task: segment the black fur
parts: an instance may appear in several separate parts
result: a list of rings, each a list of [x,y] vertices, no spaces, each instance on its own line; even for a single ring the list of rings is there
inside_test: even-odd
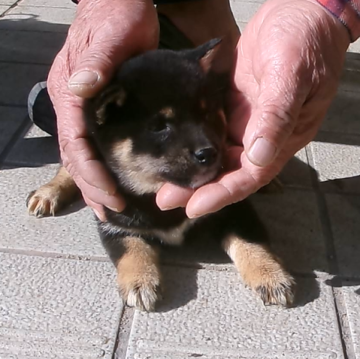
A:
[[[115,100],[107,103],[99,118],[92,116],[89,123],[98,147],[118,183],[119,190],[128,205],[121,214],[106,209],[108,222],[104,225],[99,222],[99,231],[104,245],[115,264],[122,254],[121,237],[142,233],[141,237],[151,242],[158,239],[151,231],[156,230],[168,230],[178,226],[187,219],[184,208],[161,212],[155,202],[155,193],[136,194],[126,183],[123,178],[124,169],[119,164],[113,149],[113,145],[130,138],[133,145],[132,154],[138,158],[145,155],[158,159],[164,156],[170,165],[167,171],[160,172],[160,176],[164,182],[170,182],[182,186],[191,186],[192,179],[202,168],[188,158],[177,162],[185,148],[190,153],[200,147],[213,146],[219,154],[215,164],[209,166],[213,174],[209,181],[218,175],[221,170],[221,155],[224,148],[226,128],[218,113],[224,109],[224,100],[229,84],[229,74],[220,74],[215,72],[216,53],[211,60],[205,57],[219,44],[215,40],[196,49],[178,52],[167,50],[158,50],[147,53],[131,60],[124,64],[111,85],[95,102],[91,110],[94,114],[110,98],[120,92],[125,93],[125,99],[121,105],[116,104]],[[243,201],[199,220],[196,225],[210,231],[212,235],[221,239],[232,232],[251,241],[260,242],[266,240],[266,233],[256,214],[247,201]],[[173,118],[167,119],[160,111],[165,108],[171,108],[174,113]],[[214,61],[209,64],[201,61]],[[95,122],[99,123],[94,127]]]

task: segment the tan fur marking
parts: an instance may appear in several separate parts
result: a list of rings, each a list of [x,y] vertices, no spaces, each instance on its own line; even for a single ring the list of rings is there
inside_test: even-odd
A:
[[[126,185],[132,189],[136,194],[152,193],[156,193],[164,183],[159,177],[156,171],[159,166],[158,160],[148,155],[133,155],[132,150],[133,145],[131,139],[125,139],[124,141],[118,142],[112,148],[114,154],[122,170],[122,178],[126,181]]]
[[[159,113],[164,116],[164,117],[168,119],[176,117],[175,116],[175,112],[173,108],[169,107],[166,107],[161,110],[160,111]]]
[[[104,92],[102,96],[100,97],[101,103],[101,105],[97,108],[96,112],[97,122],[100,125],[104,123],[106,119],[105,118],[106,107],[111,103],[116,103],[116,105],[120,107],[121,106],[125,103],[126,97],[126,93],[123,88],[116,91],[114,91],[114,88],[110,88],[109,90]]]
[[[222,121],[225,126],[227,125],[227,122],[225,114],[223,109],[219,109],[218,112],[218,114]]]
[[[54,216],[58,211],[66,205],[70,204],[76,200],[80,192],[73,179],[64,167],[61,166],[55,177],[49,182],[38,189],[30,193],[27,199],[27,205],[29,214],[37,217],[41,217],[50,215]]]
[[[204,110],[208,107],[207,106],[205,99],[201,99],[200,102],[200,108]]]
[[[122,240],[125,247],[125,252],[119,260],[117,264],[117,279],[121,295],[126,303],[130,306],[136,307],[137,309],[149,311],[154,310],[156,301],[161,297],[160,293],[161,277],[159,266],[159,258],[156,249],[148,244],[139,237],[127,237]]]
[[[282,266],[279,262],[266,246],[255,243],[250,243],[243,239],[233,235],[226,238],[222,243],[225,250],[234,263],[237,269],[241,275],[244,283],[254,290],[259,294],[265,305],[272,304],[280,304],[285,306],[290,305],[293,301],[293,295],[294,280],[291,276]]]

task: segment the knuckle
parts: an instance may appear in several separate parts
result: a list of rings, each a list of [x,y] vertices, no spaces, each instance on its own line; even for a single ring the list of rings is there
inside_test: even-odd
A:
[[[261,117],[261,127],[265,128],[264,127],[272,132],[278,133],[282,135],[288,136],[292,134],[296,125],[297,120],[293,114],[289,111],[285,110],[282,108],[275,105],[271,105],[266,107],[262,112]]]

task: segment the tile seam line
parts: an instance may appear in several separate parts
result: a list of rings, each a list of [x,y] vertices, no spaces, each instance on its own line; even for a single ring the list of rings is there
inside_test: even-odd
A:
[[[135,313],[135,309],[131,308],[126,305],[124,305],[121,315],[117,335],[115,343],[113,355],[113,359],[126,359],[126,357],[129,345],[131,335],[131,331],[133,326]],[[120,330],[125,327],[124,323],[125,319],[129,320],[130,324],[128,327],[129,331],[124,333]],[[119,351],[123,348],[122,352],[120,357]]]
[[[327,205],[324,193],[321,192],[318,179],[318,175],[316,169],[311,147],[307,145],[305,149],[309,167],[312,173],[310,173],[318,210],[320,223],[326,248],[327,259],[329,266],[330,274],[337,276],[339,275],[339,270],[338,266],[333,234]],[[349,359],[349,351],[346,345],[344,337],[345,332],[340,318],[341,304],[337,302],[337,297],[335,287],[331,286],[332,295],[336,318],[337,327],[338,327],[340,338],[339,338],[342,348],[344,359]]]
[[[33,250],[14,249],[8,248],[0,248],[0,254],[5,254],[20,255],[25,256],[46,258],[68,260],[82,261],[91,262],[100,262],[102,263],[107,262],[111,263],[107,256],[104,256],[68,254],[52,252],[45,252]],[[175,267],[184,269],[197,270],[211,271],[220,272],[224,272],[224,270],[219,268],[204,266],[200,264],[174,263],[163,261],[162,260],[161,265],[165,267]],[[312,273],[308,273],[292,272],[292,274],[298,277],[305,278],[309,278],[328,279],[326,276],[319,276]],[[343,277],[345,278],[339,276],[340,279],[347,280],[356,280],[360,278],[352,277]],[[235,267],[225,271],[226,272],[237,273]]]
[[[13,5],[9,6],[9,8],[4,12],[0,14],[0,19],[5,17],[11,10],[18,6],[19,2],[23,1],[21,0],[17,0]]]
[[[354,342],[353,341],[353,337],[351,329],[351,325],[349,321],[348,309],[345,303],[344,293],[341,288],[334,287],[333,290],[334,296],[334,300],[336,304],[336,308],[338,312],[338,323],[341,329],[343,340],[342,344],[346,349],[346,354],[348,359],[356,358]],[[343,279],[339,277],[336,279],[342,281]],[[347,341],[345,337],[349,338]]]
[[[24,255],[22,256],[38,257],[56,259],[74,260],[90,262],[110,262],[107,256],[101,257],[103,256],[86,255],[66,254],[62,253],[50,252],[44,252],[36,250],[15,249],[7,248],[0,248],[0,252],[1,254]]]
[[[55,6],[42,5],[26,4],[25,5],[21,3],[17,6],[19,9],[24,8],[35,8],[52,9],[57,9],[68,10],[72,10],[72,11],[76,9],[76,8],[75,4],[74,7]],[[18,0],[21,1],[23,0]]]

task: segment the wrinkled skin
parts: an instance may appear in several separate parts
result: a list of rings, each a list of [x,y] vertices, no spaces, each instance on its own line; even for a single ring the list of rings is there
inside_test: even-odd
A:
[[[230,122],[229,135],[236,145],[229,149],[229,163],[232,170],[214,183],[203,186],[194,192],[167,184],[158,192],[157,201],[160,208],[167,209],[184,206],[189,217],[201,216],[243,199],[270,181],[296,152],[308,143],[315,135],[336,91],[345,53],[349,43],[349,36],[343,25],[313,0],[268,0],[250,22],[241,37],[237,47],[233,89],[230,101]],[[82,112],[83,100],[75,95],[85,98],[93,96],[108,82],[116,67],[131,56],[156,47],[158,38],[158,27],[155,9],[150,0],[82,0],[65,45],[53,63],[48,82],[49,90],[58,118],[59,141],[63,163],[80,188],[87,204],[92,207],[101,220],[105,220],[102,204],[117,211],[123,210],[125,203],[116,193],[115,185],[89,145]],[[90,70],[96,74],[97,82],[87,85],[78,80],[77,75],[82,70]],[[262,146],[252,147],[257,138],[263,138]]]
[[[105,220],[102,204],[119,212],[125,207],[124,201],[116,194],[115,184],[101,162],[97,160],[96,154],[88,142],[82,108],[84,100],[78,96],[85,98],[94,96],[110,79],[117,66],[130,57],[156,47],[158,42],[158,25],[156,12],[151,1],[146,0],[82,0],[77,10],[77,15],[70,29],[65,45],[55,59],[48,78],[48,88],[58,119],[58,131],[61,156],[64,166],[73,177],[76,183],[81,190],[86,203],[93,208],[98,217]],[[84,70],[93,72],[98,81],[87,84],[77,79],[75,75]]]
[[[167,184],[158,193],[157,202],[160,207],[167,209],[185,205],[188,217],[196,217],[216,211],[227,205],[241,200],[271,181],[281,170],[291,157],[314,138],[336,92],[344,60],[346,50],[349,44],[349,36],[344,26],[317,3],[309,0],[268,0],[249,23],[238,44],[233,90],[230,101],[230,119],[229,136],[237,145],[230,148],[228,154],[231,171],[213,183],[201,187],[195,193]],[[252,147],[258,138],[262,145],[256,149]]]

